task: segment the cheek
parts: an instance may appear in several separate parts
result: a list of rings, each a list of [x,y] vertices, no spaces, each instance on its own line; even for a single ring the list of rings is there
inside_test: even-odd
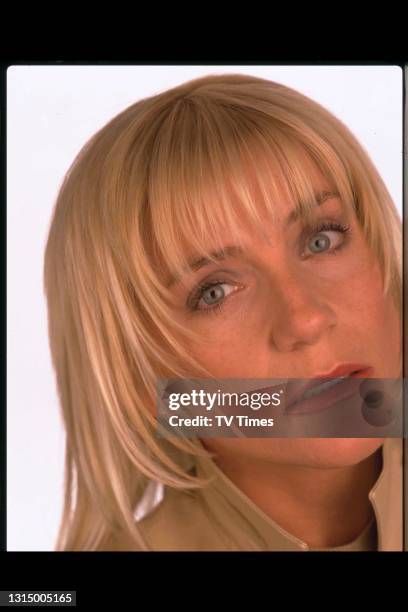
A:
[[[370,338],[374,337],[379,338],[385,334],[395,340],[398,335],[398,317],[396,309],[391,298],[383,298],[383,281],[379,265],[367,256],[361,259],[361,264],[355,267],[344,281],[336,287],[335,292],[331,297],[331,304],[338,316],[338,330],[343,332],[348,328],[358,335],[366,330],[370,334]]]
[[[196,342],[186,341],[186,355],[191,355],[202,365],[217,376],[221,378],[253,376],[254,368],[254,356],[257,356],[256,361],[258,368],[262,357],[260,353],[261,338],[256,330],[256,317],[252,320],[241,320],[232,313],[230,317],[226,316],[218,319],[216,314],[213,322],[202,334],[202,341]],[[207,315],[210,320],[213,315]]]
[[[350,315],[354,312],[361,314],[378,310],[378,306],[384,302],[382,295],[382,280],[380,268],[366,249],[360,246],[360,249],[356,249],[356,254],[346,267],[342,276],[334,286],[335,295],[330,296],[334,308],[337,303],[340,308],[351,308]]]
[[[349,308],[348,326],[352,327],[358,335],[366,331],[370,339],[375,339],[374,346],[378,344],[380,352],[391,352],[398,354],[402,341],[402,328],[399,314],[394,301],[390,296],[383,298],[383,283],[381,273],[377,265],[370,267],[366,267],[361,274],[352,276],[344,292],[343,297],[346,302],[343,306]]]
[[[270,355],[262,336],[258,336],[253,332],[254,328],[247,325],[239,329],[235,329],[232,333],[216,337],[212,345],[190,346],[188,350],[190,355],[192,355],[206,368],[220,378],[246,378],[250,378],[254,377],[254,371],[258,372],[269,372],[268,367],[270,364]]]

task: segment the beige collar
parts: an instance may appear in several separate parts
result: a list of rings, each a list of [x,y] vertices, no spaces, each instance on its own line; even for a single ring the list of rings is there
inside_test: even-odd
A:
[[[377,481],[369,493],[369,498],[373,506],[377,522],[378,546],[378,551],[403,551],[403,545],[403,441],[399,438],[387,438],[383,445],[383,469]]]
[[[198,457],[196,461],[197,476],[213,478],[212,484],[201,491],[203,501],[222,525],[220,530],[231,545],[238,540],[248,550],[256,550],[263,549],[288,551],[299,550],[310,550],[308,545],[288,532],[272,520],[241,491],[232,482],[218,467],[211,458]],[[383,457],[382,472],[368,495],[373,507],[376,521],[379,551],[403,551],[402,530],[403,515],[402,504],[402,440],[398,438],[387,438],[382,447]],[[375,522],[364,531],[356,543],[356,550],[367,538],[372,537],[372,530],[375,526]],[[337,547],[330,550],[353,550],[353,543],[351,546]]]

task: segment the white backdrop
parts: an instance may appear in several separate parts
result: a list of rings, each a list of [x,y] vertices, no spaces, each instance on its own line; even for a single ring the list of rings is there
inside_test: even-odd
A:
[[[43,254],[52,208],[63,177],[74,157],[89,137],[116,114],[140,98],[155,94],[192,78],[211,73],[233,73],[251,74],[283,83],[300,91],[324,105],[348,126],[361,142],[380,172],[401,213],[402,206],[402,70],[396,66],[170,66],[12,66],[7,71],[7,480],[7,550],[53,550],[62,507],[64,436],[48,346],[46,308],[42,285]]]

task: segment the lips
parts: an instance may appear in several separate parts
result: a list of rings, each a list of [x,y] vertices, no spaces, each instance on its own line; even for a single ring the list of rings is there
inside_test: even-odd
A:
[[[338,401],[343,398],[353,393],[358,389],[358,384],[352,379],[359,378],[369,378],[373,372],[373,368],[365,364],[348,363],[339,365],[329,372],[318,374],[309,379],[303,381],[297,380],[289,380],[285,392],[285,412],[288,414],[309,412],[319,410],[326,406],[328,402]]]

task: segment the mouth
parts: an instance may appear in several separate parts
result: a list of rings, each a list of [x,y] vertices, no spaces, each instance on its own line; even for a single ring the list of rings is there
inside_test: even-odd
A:
[[[361,378],[368,378],[372,376],[373,368],[365,365],[349,364],[345,364],[336,368],[327,374],[320,374],[313,378],[303,382],[296,380],[289,382],[286,388],[285,397],[285,415],[313,413],[324,410],[340,401],[349,398],[358,392],[361,384]]]

